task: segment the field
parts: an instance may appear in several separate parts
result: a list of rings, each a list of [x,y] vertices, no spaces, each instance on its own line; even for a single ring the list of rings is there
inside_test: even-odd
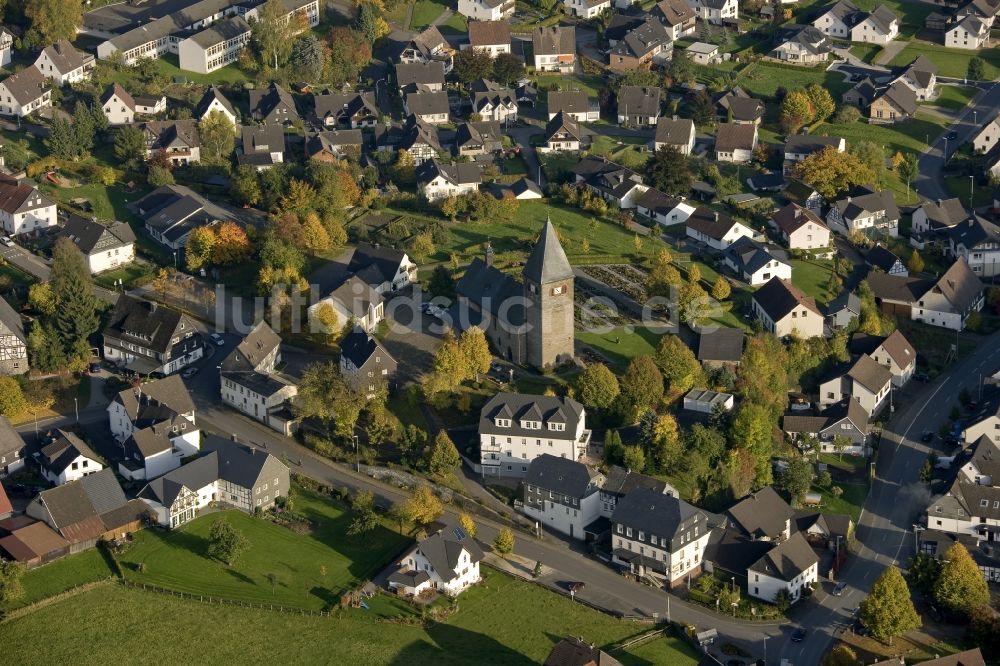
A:
[[[768,97],[773,97],[780,86],[789,90],[805,87],[812,84],[819,84],[828,90],[836,101],[843,92],[849,89],[850,84],[846,83],[843,75],[835,72],[828,72],[821,68],[798,68],[790,66],[784,66],[763,62],[759,62],[749,66],[738,75],[737,84],[753,95]]]
[[[938,66],[937,76],[941,77],[964,78],[967,74],[969,60],[977,55],[985,61],[985,80],[994,80],[1000,73],[1000,49],[992,48],[978,51],[945,48],[939,45],[922,42],[912,42],[890,61],[889,66],[904,66],[909,64],[917,57],[922,55]]]
[[[953,110],[958,110],[963,109],[976,94],[979,90],[973,86],[951,85],[942,85],[938,87],[939,94],[937,98],[928,102],[920,102],[923,104],[937,106]]]
[[[871,64],[875,58],[882,50],[882,45],[876,44],[870,44],[856,43],[851,46],[849,50],[851,54],[867,63]]]
[[[832,262],[828,260],[806,260],[792,259],[791,263],[793,268],[792,277],[794,285],[813,298],[821,305],[825,305],[838,294],[832,294],[828,291],[827,286],[832,269]]]
[[[158,663],[233,663],[274,661],[276,653],[286,663],[329,663],[333,654],[337,663],[373,665],[438,664],[528,665],[541,663],[554,643],[565,636],[579,636],[606,648],[647,630],[645,626],[620,621],[525,582],[487,571],[487,584],[467,590],[459,599],[460,611],[450,619],[426,629],[420,626],[376,622],[371,613],[350,609],[329,618],[290,616],[267,611],[215,606],[110,585],[64,600],[6,624],[5,662],[25,665],[70,662],[82,664],[129,663],[136,661],[136,636],[174,636],[181,640],[142,640],[142,662]],[[662,638],[637,648],[634,654],[617,652],[613,655],[628,666],[653,663],[686,666],[697,663],[694,651],[675,639]],[[380,597],[373,600],[380,609],[400,604],[392,599]],[[101,645],[101,649],[80,651],[80,645]]]
[[[659,335],[648,329],[638,326],[633,333],[620,327],[604,332],[576,331],[576,340],[593,348],[606,357],[614,370],[623,371],[633,357],[644,355],[653,355],[659,342]]]
[[[414,5],[411,20],[410,29],[416,31],[421,31],[433,23],[447,8],[446,4],[437,0],[418,0]]]
[[[560,90],[582,90],[587,92],[589,96],[596,97],[603,84],[601,77],[592,75],[567,75],[545,73],[534,76],[536,86],[541,90],[543,88],[547,89],[552,88]]]
[[[179,529],[169,531],[145,530],[136,535],[136,540],[119,558],[129,580],[193,593],[312,609],[322,609],[334,601],[349,586],[368,579],[405,547],[408,539],[383,526],[365,538],[346,536],[351,514],[340,506],[311,494],[299,493],[295,499],[295,511],[307,517],[317,528],[308,536],[300,535],[287,528],[234,511],[204,516]],[[212,522],[223,516],[248,539],[251,545],[233,567],[227,567],[207,555],[208,535]],[[276,576],[273,588],[268,579],[269,574]],[[145,565],[144,571],[138,571],[139,562]],[[327,567],[325,577],[321,572],[321,566]]]
[[[101,552],[94,549],[66,557],[27,572],[21,580],[25,594],[17,600],[0,605],[0,610],[9,610],[31,604],[83,584],[111,577],[112,571]]]

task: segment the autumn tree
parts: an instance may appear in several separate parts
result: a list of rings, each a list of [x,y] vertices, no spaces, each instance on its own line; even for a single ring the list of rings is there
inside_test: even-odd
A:
[[[911,275],[916,275],[923,272],[925,267],[925,263],[917,249],[913,249],[907,263],[907,269]]]
[[[674,196],[687,195],[695,178],[691,171],[688,158],[673,146],[665,144],[656,151],[647,166],[647,171],[650,180],[654,187],[666,194]]]
[[[185,247],[185,263],[189,271],[196,271],[211,263],[213,256],[213,249],[217,238],[213,227],[206,225],[197,227],[190,232]]]
[[[711,294],[713,298],[719,301],[726,300],[731,294],[731,284],[725,277],[720,275],[713,284]]]
[[[662,398],[664,391],[663,378],[653,359],[644,355],[632,359],[620,379],[619,411],[627,422],[633,422],[642,412],[657,406]]]
[[[227,164],[235,146],[236,128],[227,115],[215,109],[199,122],[198,128],[201,141],[201,158],[203,163],[211,165]]]
[[[825,198],[832,200],[839,193],[857,185],[874,183],[878,178],[870,167],[851,152],[840,153],[832,145],[810,155],[796,165],[796,176],[813,187]]]
[[[331,245],[331,240],[326,228],[322,223],[319,216],[314,212],[310,211],[306,216],[302,224],[303,238],[303,248],[313,255],[318,255],[330,249]]]
[[[27,410],[28,405],[21,387],[17,380],[10,376],[0,376],[0,414],[11,420],[19,416]]]
[[[411,522],[424,529],[439,518],[443,512],[443,507],[440,500],[429,486],[421,485],[416,487],[413,492],[403,505],[403,514],[407,522]]]
[[[441,429],[437,434],[431,447],[430,454],[428,458],[428,470],[434,475],[444,476],[452,472],[461,465],[461,457],[455,445],[445,430]]]
[[[329,51],[329,80],[335,84],[353,83],[364,68],[371,61],[372,55],[371,45],[362,33],[343,26],[338,26],[331,29],[328,39]]]
[[[256,18],[251,18],[251,40],[258,53],[262,66],[277,68],[287,63],[292,51],[293,38],[297,28],[295,21],[288,18],[288,12],[282,0],[267,0],[258,10]]]
[[[973,609],[990,603],[990,594],[985,577],[962,543],[957,542],[945,552],[941,569],[934,586],[933,593],[935,600],[951,612],[968,617]]]
[[[475,538],[477,531],[477,526],[471,514],[462,510],[458,517],[458,523],[469,538]]]
[[[908,587],[899,569],[889,565],[872,585],[868,598],[860,603],[860,617],[865,626],[869,629],[873,637],[892,644],[894,638],[921,626],[921,620],[913,605]]]
[[[606,409],[612,405],[620,393],[619,380],[604,363],[592,363],[580,374],[577,380],[577,396],[582,404],[589,409]]]
[[[780,120],[783,127],[789,132],[795,133],[805,125],[813,121],[816,112],[809,97],[803,90],[790,91],[781,103]]]
[[[383,13],[376,2],[366,1],[359,4],[355,25],[357,29],[365,38],[369,44],[373,44],[377,40],[391,32],[388,24],[384,18]]]
[[[751,402],[765,406],[769,409],[775,422],[784,413],[788,399],[787,351],[775,335],[761,334],[749,339],[737,370],[737,387],[745,401]]]
[[[230,180],[230,193],[238,204],[249,206],[253,206],[257,204],[261,201],[262,194],[260,182],[257,171],[251,165],[239,165]]]
[[[472,326],[462,332],[458,342],[460,350],[465,360],[465,379],[473,378],[478,381],[479,375],[489,371],[492,360],[492,355],[483,329],[477,326]]]
[[[503,559],[513,551],[515,543],[515,539],[512,531],[507,527],[502,527],[499,531],[492,545],[493,551]]]
[[[302,417],[315,418],[326,424],[331,435],[346,441],[354,435],[355,427],[365,402],[364,398],[344,381],[337,363],[315,363],[307,367],[300,382],[296,404],[297,413]]]
[[[642,447],[635,445],[624,446],[622,453],[622,461],[626,469],[637,472],[642,472],[646,466],[646,457]]]
[[[672,290],[682,282],[679,270],[672,263],[672,256],[667,248],[663,248],[658,253],[648,274],[645,285],[648,295],[652,297],[668,297],[672,295]]]
[[[656,419],[653,425],[649,447],[649,451],[652,457],[653,464],[657,470],[664,472],[672,468],[683,453],[679,428],[676,420],[671,414],[660,414]]]
[[[212,262],[217,265],[222,266],[234,265],[242,262],[249,258],[252,250],[252,245],[243,227],[234,222],[223,222],[215,227],[215,241],[212,247]]]
[[[828,90],[824,87],[817,84],[813,84],[804,89],[814,112],[814,120],[818,122],[823,121],[830,117],[835,111],[835,104]]]
[[[82,24],[82,3],[76,0],[28,0],[24,5],[24,16],[30,20],[31,24],[29,35],[34,43],[40,46],[46,46],[61,40],[72,40],[76,38],[77,30]]]
[[[460,82],[467,84],[480,79],[490,77],[493,67],[493,59],[487,50],[481,49],[465,49],[455,54],[454,58],[453,73]]]
[[[661,371],[671,393],[675,396],[686,393],[704,378],[701,365],[689,347],[677,335],[667,334],[662,337],[656,350],[655,359],[657,366]]]
[[[0,559],[0,603],[6,603],[17,600],[23,596],[24,592],[21,581],[26,569],[22,563],[10,560]]]
[[[754,484],[756,488],[771,484],[772,478],[770,458],[773,453],[773,443],[771,431],[773,421],[766,407],[750,403],[744,403],[738,410],[732,420],[729,432],[730,441],[733,447],[747,452],[752,457],[754,468]]]
[[[829,651],[821,663],[821,666],[862,666],[862,662],[859,659],[855,651],[847,644],[839,644]]]

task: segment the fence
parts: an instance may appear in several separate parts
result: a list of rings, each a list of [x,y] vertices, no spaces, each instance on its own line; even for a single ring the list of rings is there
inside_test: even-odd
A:
[[[124,579],[120,581],[125,587],[164,594],[188,600],[198,601],[212,605],[227,605],[235,607],[266,610],[283,614],[319,617],[331,617],[332,613],[328,611],[306,609],[283,606],[279,604],[255,602],[229,599],[207,595],[190,593],[161,587],[145,583],[138,583]]]

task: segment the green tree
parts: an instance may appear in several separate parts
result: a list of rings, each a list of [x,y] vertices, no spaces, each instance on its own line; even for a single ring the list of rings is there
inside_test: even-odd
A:
[[[719,301],[723,301],[729,298],[731,294],[731,284],[725,277],[720,275],[714,283],[712,289],[711,294],[713,298]]]
[[[7,376],[0,376],[0,414],[10,419],[18,417],[27,410],[28,405],[20,385],[13,377]]]
[[[603,446],[603,459],[606,464],[619,464],[623,462],[624,448],[619,432],[611,430],[607,432]]]
[[[984,576],[962,543],[957,542],[945,552],[940,573],[934,585],[933,592],[935,600],[948,610],[967,617],[973,608],[990,604],[990,593]]]
[[[780,341],[773,335],[761,334],[748,339],[737,373],[737,387],[745,401],[765,406],[769,409],[775,423],[784,412],[788,399],[789,382],[787,368],[787,351]]]
[[[40,319],[37,319],[31,323],[26,343],[31,367],[44,372],[51,372],[61,369],[65,364],[65,358],[61,346],[56,339],[51,327]]]
[[[492,67],[492,74],[495,81],[504,85],[510,85],[525,77],[525,67],[521,59],[510,53],[500,53],[495,57]]]
[[[209,555],[229,565],[233,564],[249,546],[249,542],[241,532],[234,527],[225,518],[218,518],[212,524],[210,530],[208,550]]]
[[[846,191],[853,186],[872,183],[878,181],[878,176],[871,167],[852,152],[838,152],[834,147],[827,147],[820,151],[813,153],[796,165],[796,176],[815,188],[824,198],[831,200],[840,192]]]
[[[58,303],[58,307],[53,323],[64,350],[64,354],[72,369],[80,369],[90,357],[89,339],[99,328],[98,303],[93,291],[93,283],[89,268],[83,255],[69,238],[60,238],[54,246],[51,279],[52,288]]]
[[[656,469],[663,472],[672,468],[683,453],[679,429],[675,418],[669,414],[662,414],[657,417],[652,429],[652,435],[649,449]]]
[[[0,602],[5,603],[17,600],[23,596],[24,592],[21,581],[26,569],[24,565],[18,562],[14,561],[0,559]]]
[[[453,73],[460,82],[468,84],[479,79],[490,77],[493,67],[493,59],[488,52],[482,49],[468,49],[457,52],[454,57]]]
[[[300,416],[316,418],[326,423],[331,435],[346,441],[352,437],[365,400],[364,396],[353,390],[344,380],[340,373],[338,365],[331,362],[314,364],[306,368],[299,386],[296,407]]]
[[[277,68],[286,64],[291,54],[293,39],[297,26],[294,19],[287,18],[287,10],[282,0],[267,0],[259,11],[256,19],[251,19],[251,38],[263,66]]]
[[[310,33],[299,37],[293,42],[292,51],[290,57],[290,64],[298,78],[310,82],[320,81],[327,64],[327,54],[322,42]]]
[[[913,249],[907,263],[907,268],[910,274],[916,275],[917,274],[922,273],[925,267],[925,263],[917,249]]]
[[[691,170],[688,158],[673,146],[664,144],[660,149],[656,151],[647,166],[647,171],[651,184],[664,193],[675,196],[687,195],[690,191],[694,176]]]
[[[474,378],[478,381],[479,375],[488,373],[492,360],[492,355],[484,331],[477,326],[473,326],[463,331],[458,342],[460,350],[466,361],[466,379]]]
[[[155,188],[167,185],[171,185],[175,183],[175,179],[170,169],[159,165],[151,165],[147,174],[147,181],[150,186]]]
[[[620,393],[619,380],[604,363],[592,363],[577,378],[577,396],[581,403],[589,409],[605,409],[611,406]]]
[[[870,630],[873,637],[892,644],[894,638],[921,626],[921,620],[913,605],[907,585],[898,568],[889,565],[872,585],[868,598],[860,603],[860,617],[865,626]]]
[[[372,492],[366,490],[362,490],[357,493],[351,501],[351,505],[353,517],[346,533],[350,536],[358,536],[367,534],[377,529],[379,525],[379,520],[375,507],[374,496]]]
[[[57,309],[57,299],[49,282],[32,284],[28,293],[28,306],[45,317],[50,317],[54,315]]]
[[[498,533],[492,544],[493,550],[496,553],[503,559],[513,551],[515,543],[513,532],[507,527],[502,527]]]
[[[211,165],[228,164],[235,146],[236,130],[235,126],[225,114],[217,110],[211,112],[199,122],[198,127],[201,140],[201,157],[203,163]]]
[[[372,1],[361,2],[359,7],[355,24],[357,29],[365,38],[371,44],[384,35],[388,27],[384,19],[378,6]]]
[[[461,464],[461,457],[455,445],[444,429],[438,432],[431,449],[428,461],[428,469],[433,474],[444,476],[456,470]]]
[[[74,108],[74,112],[73,127],[76,138],[76,143],[81,153],[88,153],[93,149],[95,138],[97,131],[94,114],[83,101],[78,100]]]
[[[362,33],[343,26],[338,26],[331,29],[327,42],[330,55],[328,79],[338,85],[355,82],[363,69],[371,61],[372,55],[371,45]]]
[[[809,461],[801,457],[796,457],[789,461],[788,466],[779,474],[776,486],[785,492],[790,496],[792,503],[798,503],[809,490],[812,480],[812,466]]]
[[[661,337],[655,356],[656,363],[668,385],[672,394],[677,395],[687,393],[697,383],[703,380],[703,374],[701,365],[689,347],[676,335],[668,334]]]
[[[853,144],[849,147],[848,152],[855,157],[868,168],[875,178],[870,184],[880,186],[885,183],[886,173],[886,155],[884,149],[881,145],[871,141],[860,141]]]
[[[230,192],[237,203],[250,206],[254,206],[260,202],[262,197],[262,192],[260,182],[257,171],[251,165],[240,165],[236,170],[230,182]]]
[[[780,119],[782,126],[789,132],[796,132],[815,118],[815,110],[809,97],[804,91],[796,90],[788,93],[781,104]]]
[[[845,644],[838,644],[831,650],[826,655],[821,663],[821,666],[862,666],[862,663],[853,649],[849,646]]]
[[[635,445],[624,446],[622,455],[624,466],[629,470],[637,472],[641,472],[645,469],[646,463],[646,457],[642,447]]]
[[[941,571],[942,563],[935,557],[927,553],[919,552],[911,561],[907,571],[907,581],[911,588],[926,596],[932,595]]]
[[[144,135],[138,127],[131,125],[125,125],[117,130],[114,145],[115,156],[120,162],[133,169],[144,160],[146,153],[146,144]]]
[[[443,297],[452,298],[455,294],[455,283],[451,273],[447,267],[442,264],[438,264],[432,272],[428,285],[428,290],[433,297]]]
[[[620,380],[620,394],[618,399],[621,404],[621,413],[628,422],[633,422],[641,413],[658,405],[664,393],[663,377],[652,358],[648,356],[637,356],[631,360]]]
[[[814,111],[814,121],[823,121],[830,117],[835,112],[835,104],[828,90],[818,84],[814,84],[807,87],[805,91],[808,98]]]
[[[35,43],[41,46],[52,44],[60,40],[72,40],[76,37],[77,29],[82,23],[82,4],[76,0],[28,0],[24,5],[24,13],[31,23],[30,33],[37,39]]]
[[[49,135],[42,141],[46,148],[52,155],[61,159],[68,160],[76,158],[80,152],[77,136],[69,122],[57,114],[50,123]]]
[[[902,160],[897,166],[897,171],[901,179],[905,180],[907,187],[907,193],[909,193],[909,185],[913,178],[915,178],[918,172],[918,159],[916,154],[912,153],[907,153]]]
[[[751,455],[754,461],[755,477],[755,486],[760,487],[771,484],[772,474],[770,460],[773,450],[773,444],[771,432],[772,420],[768,410],[763,406],[745,402],[737,411],[730,427],[730,441],[734,447],[743,449]]]
[[[980,56],[975,56],[969,60],[967,67],[967,78],[974,81],[987,80],[985,62]]]

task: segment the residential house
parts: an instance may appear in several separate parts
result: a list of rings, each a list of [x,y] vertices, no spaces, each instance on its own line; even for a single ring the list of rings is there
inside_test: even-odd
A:
[[[722,252],[742,237],[753,238],[755,234],[753,230],[742,223],[735,220],[726,214],[699,206],[685,221],[687,237],[699,243],[703,243],[713,250]]]
[[[439,92],[444,91],[445,75],[443,62],[435,61],[425,63],[400,63],[395,66],[395,76],[398,89],[404,93],[417,92]]]
[[[659,87],[649,86],[638,86],[624,85],[618,91],[617,114],[619,124],[638,128],[655,126],[660,113],[660,102],[662,91]]]
[[[797,179],[790,179],[786,183],[781,193],[784,198],[791,203],[795,203],[819,216],[821,215],[824,204],[824,197],[814,188]]]
[[[960,476],[969,482],[989,486],[1000,485],[1000,445],[987,434],[975,439],[971,457],[960,468]],[[998,430],[994,428],[994,434]]]
[[[795,203],[789,203],[774,213],[770,222],[779,232],[782,240],[789,249],[796,250],[819,250],[828,252],[830,248],[830,230],[816,213]]]
[[[12,62],[11,54],[15,38],[11,31],[5,27],[0,26],[0,67],[6,67]]]
[[[468,34],[470,48],[487,52],[492,58],[500,54],[511,54],[511,35],[509,21],[470,21],[468,25]]]
[[[992,148],[1000,142],[1000,113],[986,123],[973,138],[973,145],[974,151],[978,154],[984,154],[990,152]]]
[[[836,553],[843,543],[845,548],[854,537],[855,527],[853,519],[846,514],[823,512],[804,508],[796,510],[795,516],[796,525],[798,530],[814,548],[825,548]]]
[[[584,136],[578,122],[573,118],[561,110],[547,123],[543,140],[545,145],[537,147],[539,152],[580,151],[581,141]]]
[[[794,532],[793,523],[794,512],[785,500],[771,487],[768,486],[743,498],[724,513],[730,527],[738,530],[746,538],[753,541],[761,541],[770,543],[787,541]]]
[[[774,277],[751,295],[751,310],[754,316],[762,321],[764,329],[780,337],[795,335],[803,338],[818,337],[824,335],[823,316],[812,297],[807,296],[790,282]]]
[[[669,146],[684,155],[691,155],[694,149],[696,136],[694,122],[689,119],[665,118],[657,118],[655,132],[652,144],[653,151],[659,150],[665,146]]]
[[[672,197],[650,187],[635,199],[636,212],[664,226],[684,223],[696,209],[682,198]]]
[[[972,537],[979,541],[996,541],[995,535],[1000,528],[1000,486],[969,482],[962,478],[955,480],[947,492],[932,503],[928,508],[926,514],[927,527],[936,531]]]
[[[695,33],[697,15],[685,0],[660,0],[650,11],[651,15],[662,23],[667,29],[671,40],[674,41]]]
[[[844,41],[850,41],[853,27],[858,24],[865,14],[849,0],[840,0],[822,11],[814,21],[812,25],[824,34],[832,38]]]
[[[62,485],[100,471],[104,466],[103,460],[75,433],[66,430],[58,429],[41,448],[38,459],[41,475],[53,485]]]
[[[355,325],[368,332],[374,332],[378,325],[384,318],[384,300],[379,292],[364,280],[355,274],[346,279],[327,296],[309,307],[308,316],[311,326],[320,329],[325,325],[321,309],[332,308],[336,316],[335,330],[340,330],[348,322],[353,321]],[[332,334],[334,330],[324,330],[325,333]]]
[[[791,280],[792,274],[792,267],[788,262],[777,256],[774,250],[750,237],[740,236],[724,250],[723,258],[725,265],[736,274],[738,278],[752,286],[758,286],[768,282],[772,277],[777,277],[783,280]]]
[[[734,394],[699,388],[693,388],[684,396],[682,404],[684,410],[707,414],[714,414],[721,410],[728,412],[732,410],[734,405]]]
[[[981,311],[984,303],[984,285],[965,259],[960,257],[952,265],[920,298],[910,312],[913,320],[957,330],[963,330],[970,313]]]
[[[828,406],[816,415],[797,413],[786,414],[782,418],[782,429],[790,438],[801,446],[807,437],[814,437],[818,442],[820,452],[860,456],[869,454],[868,440],[870,431],[869,415],[856,398],[851,397],[843,401]],[[836,444],[834,438],[841,437]]]
[[[542,666],[621,666],[621,662],[593,645],[585,642],[582,638],[568,637],[554,645]]]
[[[861,309],[861,302],[859,297],[851,291],[845,289],[827,305],[827,311],[826,315],[828,322],[831,327],[836,329],[849,327],[853,320],[860,317]]]
[[[221,363],[220,370],[221,395],[223,403],[287,436],[291,434],[294,422],[289,405],[291,400],[297,393],[297,387],[278,374],[276,367],[281,361],[281,338],[266,322],[260,321],[256,325]]]
[[[586,92],[579,90],[570,91],[552,91],[548,93],[548,116],[549,120],[561,112],[579,122],[590,122],[600,120],[600,108],[597,101],[589,98]]]
[[[786,174],[791,174],[795,164],[814,154],[830,148],[841,154],[846,151],[846,141],[841,137],[831,137],[807,134],[795,134],[787,137],[783,151],[784,155],[784,170]]]
[[[284,162],[284,154],[286,150],[284,128],[278,124],[266,124],[247,126],[240,126],[240,142],[237,147],[237,160],[240,165],[248,165],[258,171],[262,171]]]
[[[482,182],[482,167],[474,163],[462,163],[448,164],[432,159],[421,164],[417,169],[416,177],[418,189],[429,202],[434,202],[454,196],[458,196],[477,191]]]
[[[47,87],[45,78],[37,68],[32,65],[0,81],[0,115],[24,117],[51,106],[51,91]]]
[[[216,85],[212,85],[204,94],[195,109],[194,116],[200,121],[208,117],[211,113],[216,112],[222,113],[234,126],[238,123],[239,115],[235,108]]]
[[[202,358],[204,351],[204,344],[188,316],[173,308],[150,301],[144,301],[127,294],[121,294],[103,331],[103,350],[105,359],[135,372],[146,374],[157,372],[167,375],[173,373]]]
[[[596,19],[602,12],[611,10],[611,0],[563,0],[563,4],[566,9],[571,14],[584,19]]]
[[[878,123],[892,123],[907,119],[913,116],[917,109],[917,99],[916,94],[912,88],[901,81],[896,81],[888,86],[877,90],[875,96],[868,106],[868,116],[871,121]]]
[[[851,27],[850,41],[886,45],[898,36],[900,22],[898,17],[884,5],[878,5],[873,12],[867,13]]]
[[[830,229],[847,236],[858,232],[872,236],[876,235],[897,236],[900,216],[893,193],[888,190],[876,192],[868,188],[860,188],[858,192],[837,200],[829,210],[826,220]]]
[[[576,63],[576,37],[575,28],[570,26],[553,26],[551,27],[537,27],[532,34],[533,57],[535,70],[539,72],[550,71],[564,73],[573,73]]]
[[[584,540],[586,527],[601,516],[602,511],[600,490],[604,480],[604,476],[578,461],[544,453],[532,459],[522,484],[524,489],[522,512],[540,524],[572,538]]]
[[[715,103],[717,107],[719,121],[737,124],[750,124],[759,125],[765,112],[765,106],[762,101],[751,96],[738,86],[731,90],[717,96]]]
[[[485,79],[481,79],[470,86],[472,97],[472,107],[473,113],[479,114],[482,120],[487,120],[500,122],[517,121],[518,105],[515,91]]]
[[[933,99],[937,96],[936,84],[937,80],[937,66],[924,56],[920,55],[910,64],[896,80],[905,84],[913,90],[918,101],[925,101]]]
[[[973,215],[964,222],[950,227],[944,234],[947,242],[946,255],[954,259],[963,258],[975,274],[982,278],[990,278],[999,274],[997,263],[1000,258],[1000,226],[978,215]]]
[[[698,18],[715,25],[721,25],[728,21],[737,21],[739,5],[737,0],[687,0],[687,3],[694,12]]]
[[[638,576],[663,582],[672,587],[684,584],[701,573],[706,549],[712,531],[705,513],[677,497],[640,487],[626,495],[618,502],[611,519],[612,525],[612,563]]]
[[[818,558],[802,534],[797,531],[787,539],[770,550],[747,569],[748,591],[749,596],[775,603],[783,591],[792,604],[800,599],[804,590],[818,582]]]
[[[635,208],[637,198],[648,189],[641,175],[627,168],[604,159],[590,156],[577,163],[572,170],[578,187],[584,187],[607,201],[624,209]]]
[[[359,277],[372,287],[380,294],[384,294],[406,288],[417,281],[417,267],[405,252],[388,247],[359,243],[354,252],[348,266],[348,273]]]
[[[912,376],[916,368],[916,350],[903,334],[898,329],[887,337],[855,335],[850,342],[852,351],[860,348],[875,361],[889,370],[894,388],[902,387]]]
[[[515,2],[511,0],[459,0],[457,7],[458,13],[472,20],[487,21],[497,21],[508,20],[513,16],[515,9]]]
[[[364,141],[362,129],[345,129],[320,132],[307,136],[305,143],[305,153],[308,159],[323,161],[336,162],[351,156],[360,157]]]
[[[819,404],[821,408],[852,398],[856,399],[869,416],[873,416],[882,410],[889,400],[892,386],[892,373],[866,354],[862,354],[852,365],[835,368],[826,379],[819,384]]]
[[[277,458],[264,451],[213,435],[207,435],[203,443],[202,456],[150,482],[139,491],[137,497],[145,502],[156,517],[159,526],[174,528],[196,518],[201,510],[214,503],[230,506],[248,513],[270,509],[280,497],[287,497],[290,491],[289,468]]]
[[[453,65],[453,50],[436,26],[431,25],[422,32],[414,36],[404,47],[398,59],[402,63],[439,61],[444,63],[446,74],[451,72]]]
[[[469,587],[479,582],[481,578],[479,566],[484,554],[474,539],[460,527],[455,526],[440,531],[420,541],[400,558],[397,571],[388,577],[388,588],[400,595],[418,596],[429,590],[435,590],[453,598]]]
[[[58,223],[56,203],[46,195],[42,193],[29,181],[16,179],[0,172],[0,223],[5,233],[13,236],[23,234],[39,234]]]
[[[455,135],[455,150],[460,157],[472,157],[495,154],[503,149],[503,135],[499,121],[481,121],[479,122],[466,122],[459,125]]]
[[[233,221],[232,213],[198,194],[186,186],[176,185],[168,185],[158,188],[138,201],[135,205],[136,212],[143,219],[145,228],[152,238],[174,252],[183,248],[190,233],[193,229],[218,222]]]
[[[449,118],[450,108],[447,93],[440,90],[440,92],[412,92],[405,95],[404,100],[404,111],[407,115],[411,115],[424,122],[431,124],[442,124],[448,122]]]
[[[355,93],[334,94],[328,93],[314,96],[314,110],[317,121],[324,127],[343,127],[354,129],[369,127],[375,127],[378,123],[380,115],[374,95],[370,93]]]
[[[207,74],[236,62],[241,52],[248,48],[251,40],[251,26],[243,16],[236,15],[222,19],[184,39],[177,44],[178,60],[180,69],[201,74]]]
[[[956,198],[923,202],[911,213],[911,236],[915,235],[920,237],[922,241],[931,236],[937,235],[967,220],[969,215],[960,199]]]
[[[387,386],[396,372],[398,364],[395,358],[368,332],[361,327],[357,326],[340,341],[340,369],[342,378],[356,391],[363,391],[371,398],[381,386]]]
[[[544,198],[544,194],[538,185],[533,180],[523,177],[509,184],[494,183],[491,190],[497,198],[511,198],[519,200],[532,200]]]
[[[78,82],[88,79],[93,68],[95,59],[93,55],[77,50],[68,40],[62,39],[42,49],[34,65],[45,78],[50,79],[62,86],[71,83]]]
[[[199,162],[200,154],[201,140],[197,121],[190,119],[183,120],[149,121],[140,125],[146,142],[146,155],[148,159],[157,153],[162,152],[173,166],[183,166]]]
[[[975,50],[983,48],[990,39],[990,26],[978,17],[971,15],[966,15],[965,17],[947,27],[944,32],[944,46],[948,48]]]
[[[718,45],[702,42],[694,42],[685,49],[685,54],[695,63],[708,66],[716,63],[721,60],[721,51]]]
[[[721,162],[749,162],[753,157],[753,152],[757,145],[758,137],[758,127],[753,124],[720,123],[717,127],[715,149],[716,159]]]
[[[909,274],[907,267],[897,255],[877,242],[876,245],[870,250],[865,258],[866,262],[872,267],[890,275],[897,275],[905,277]]]
[[[501,392],[489,400],[481,410],[479,428],[482,474],[486,476],[524,476],[532,460],[544,453],[576,461],[585,456],[592,432],[585,427],[586,412],[582,405],[571,398],[509,393]]]
[[[658,494],[664,494],[679,497],[678,490],[665,481],[616,465],[611,465],[607,470],[604,480],[600,488],[602,518],[598,519],[595,523],[587,527],[588,538],[592,535],[598,537],[596,530],[605,530],[610,532],[611,528],[610,521],[620,501],[629,494],[640,489],[646,489]]]
[[[659,21],[650,16],[642,23],[631,30],[611,48],[608,56],[610,69],[617,71],[628,71],[649,67],[654,64],[662,64],[668,61],[672,55],[673,43],[670,31]]]
[[[107,407],[110,430],[115,441],[124,447],[129,440],[135,440],[128,446],[134,449],[134,455],[127,454],[119,466],[119,472],[128,478],[153,478],[179,466],[181,458],[195,454],[200,450],[201,438],[196,419],[195,406],[179,374],[156,380],[142,383],[119,392]],[[164,433],[168,433],[169,449],[150,450],[146,443],[155,437],[159,438]],[[156,429],[150,433],[145,432],[150,429]]]
[[[987,582],[1000,582],[1000,555],[994,542],[980,539],[978,535],[948,533],[933,529],[926,529],[918,533],[919,552],[940,559],[944,558],[950,547],[957,543],[963,544]],[[985,663],[981,657],[977,660],[972,659],[979,650],[977,647],[974,651],[969,651],[923,663],[942,666],[961,666],[968,664],[978,666]]]
[[[12,425],[7,417],[0,415],[0,478],[3,478],[22,469],[25,465],[24,458],[25,443],[20,435]]]
[[[417,165],[434,158],[444,151],[440,142],[437,127],[427,123],[411,115],[406,120],[401,128],[378,126],[375,131],[375,143],[378,151],[392,151],[407,150],[413,158]]]
[[[288,92],[280,85],[272,82],[267,88],[257,88],[249,90],[249,102],[251,117],[256,121],[262,123],[273,123],[283,125],[289,125],[299,118],[294,100]]]
[[[742,330],[729,327],[708,328],[699,333],[697,352],[697,359],[706,367],[711,368],[728,367],[732,370],[739,366],[742,356],[746,335]]]
[[[135,100],[119,83],[112,83],[102,94],[100,101],[103,112],[110,126],[119,126],[133,123],[135,115]]]
[[[96,274],[134,262],[136,237],[130,225],[124,222],[115,222],[106,226],[93,219],[84,218],[70,213],[58,235],[70,239],[86,258],[90,274]]]
[[[767,55],[777,60],[794,64],[812,65],[827,62],[832,52],[832,48],[830,40],[825,34],[813,26],[805,25],[790,25],[782,28],[775,39],[777,46]]]

